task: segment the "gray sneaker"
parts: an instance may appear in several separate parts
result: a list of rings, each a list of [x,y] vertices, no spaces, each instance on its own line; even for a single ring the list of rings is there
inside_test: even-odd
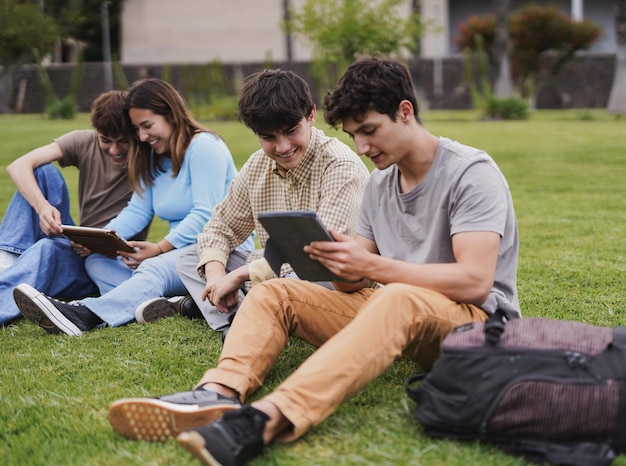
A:
[[[117,400],[109,407],[109,422],[115,431],[131,439],[153,442],[164,441],[169,438],[175,437],[180,433],[205,424],[215,421],[228,411],[240,409],[241,405],[237,399],[224,396],[214,391],[199,389],[156,398],[133,398]]]
[[[185,298],[182,296],[177,296],[170,298],[162,298],[164,297],[155,298],[145,301],[135,308],[135,321],[142,323],[149,323],[160,319],[174,316],[178,314],[177,302]]]
[[[135,311],[135,321],[142,323],[149,323],[160,319],[174,316],[179,314],[189,318],[203,318],[202,314],[190,295],[185,296],[176,296],[169,298],[160,297],[145,301],[138,306]]]

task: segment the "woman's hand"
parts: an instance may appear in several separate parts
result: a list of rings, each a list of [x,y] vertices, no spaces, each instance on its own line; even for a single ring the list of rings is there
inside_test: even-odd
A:
[[[136,251],[133,253],[122,251],[117,252],[121,256],[122,260],[129,268],[134,269],[138,267],[143,261],[161,254],[159,246],[155,243],[144,241],[129,241],[128,244]]]

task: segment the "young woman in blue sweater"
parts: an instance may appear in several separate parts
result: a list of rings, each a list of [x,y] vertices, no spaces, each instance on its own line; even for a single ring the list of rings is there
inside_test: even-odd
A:
[[[176,262],[185,248],[195,244],[197,235],[210,218],[213,207],[224,197],[237,171],[229,150],[223,140],[214,132],[203,127],[193,119],[182,97],[170,84],[155,78],[138,81],[129,89],[125,107],[126,118],[132,135],[129,153],[129,172],[134,192],[128,205],[106,227],[114,230],[124,238],[131,238],[149,225],[155,215],[169,223],[168,233],[157,242],[133,241],[128,242],[136,251],[113,258],[91,253],[84,264],[91,278],[98,286],[102,296],[65,303],[46,296],[28,285],[19,285],[14,291],[14,298],[23,315],[50,333],[62,333],[77,335],[105,325],[119,326],[134,320],[136,306],[152,298],[188,294],[176,271]],[[250,238],[241,248],[254,249]]]

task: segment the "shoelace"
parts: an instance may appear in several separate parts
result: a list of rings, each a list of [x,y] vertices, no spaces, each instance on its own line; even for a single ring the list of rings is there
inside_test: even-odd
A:
[[[86,312],[76,314],[76,317],[82,320],[84,324],[91,328],[95,328],[97,326],[102,324],[103,322],[98,316],[85,306],[81,304],[76,301],[65,302],[51,297],[46,297],[50,300],[62,304],[61,309],[64,305],[68,305],[73,307],[78,308]]]

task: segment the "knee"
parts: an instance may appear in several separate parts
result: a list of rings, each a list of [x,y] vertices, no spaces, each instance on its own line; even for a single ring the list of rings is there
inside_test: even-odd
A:
[[[110,274],[111,274],[117,264],[116,263],[117,259],[110,258],[104,255],[95,253],[90,255],[85,258],[84,263],[84,267],[87,273],[91,277],[105,277]]]
[[[265,295],[269,292],[275,288],[277,281],[282,279],[275,279],[261,282],[253,286],[248,292],[246,296],[248,298],[257,299],[255,298],[261,297]]]
[[[188,259],[186,255],[182,254],[176,262],[175,268],[178,275],[182,277],[188,276],[192,276],[197,275],[196,271],[198,267],[196,267],[198,260],[192,261]]]
[[[375,293],[375,297],[386,300],[405,300],[409,298],[409,296],[419,293],[420,288],[418,287],[401,283],[392,283],[387,285],[386,285],[380,289]]]
[[[41,255],[45,257],[56,257],[57,254],[60,254],[64,251],[71,249],[70,242],[60,238],[43,238],[38,241],[32,246],[29,249],[39,250]]]
[[[39,166],[34,169],[33,173],[38,180],[43,178],[52,177],[60,177],[62,176],[58,169],[51,163],[46,163]]]
[[[136,274],[144,273],[145,274],[160,274],[166,267],[162,260],[158,256],[154,256],[145,260],[137,267],[133,273]]]
[[[276,311],[281,308],[284,301],[289,298],[289,291],[287,288],[291,282],[296,282],[297,280],[278,278],[259,283],[252,287],[246,295],[244,300],[238,312],[241,312],[245,308],[252,312],[261,307],[267,307]]]
[[[252,292],[252,296],[263,296],[270,295],[274,296],[288,294],[293,284],[301,284],[309,282],[285,278],[276,278],[259,283],[252,287],[246,296],[249,297]]]
[[[370,300],[368,308],[378,309],[388,315],[391,313],[406,313],[407,309],[411,309],[411,314],[426,314],[429,307],[430,298],[429,297],[433,292],[427,289],[411,285],[400,283],[391,283],[376,291]]]

